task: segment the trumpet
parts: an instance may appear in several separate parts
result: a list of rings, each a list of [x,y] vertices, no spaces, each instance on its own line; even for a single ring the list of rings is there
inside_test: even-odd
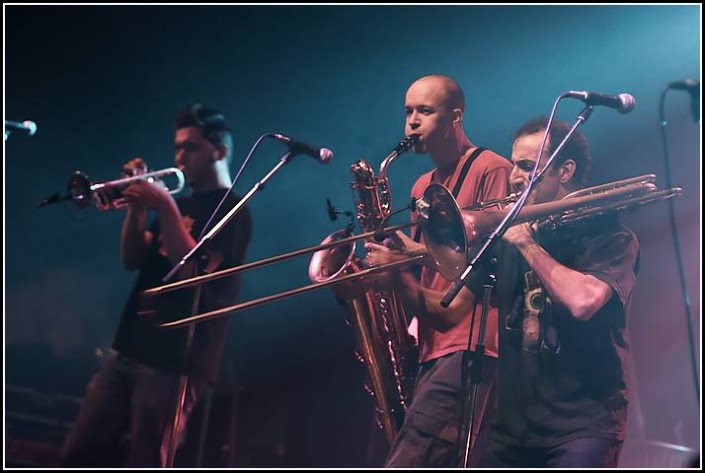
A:
[[[140,181],[152,182],[161,181],[168,177],[173,177],[176,181],[171,189],[167,184],[170,194],[178,193],[183,189],[185,181],[182,169],[171,167],[160,170],[147,172],[115,180],[98,183],[92,183],[87,175],[80,170],[74,171],[67,184],[68,198],[76,205],[81,208],[87,207],[92,200],[100,210],[120,209],[129,205],[122,196],[122,190],[126,188],[131,184]]]

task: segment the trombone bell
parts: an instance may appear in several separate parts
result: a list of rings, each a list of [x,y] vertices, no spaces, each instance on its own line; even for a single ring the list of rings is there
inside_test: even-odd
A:
[[[434,183],[429,186],[424,193],[423,202],[418,201],[417,206],[424,222],[423,227],[424,241],[429,255],[439,272],[448,280],[457,280],[467,267],[467,259],[468,247],[491,233],[507,215],[509,209],[460,210],[453,196],[442,185]],[[657,202],[681,194],[682,189],[677,187],[660,191],[653,182],[655,175],[644,175],[583,189],[571,194],[560,200],[525,206],[516,217],[512,225],[516,225],[530,221],[537,221],[539,228],[560,231],[560,227],[607,214],[634,211],[640,206]]]
[[[468,243],[464,226],[458,224],[463,218],[455,200],[446,187],[438,184],[432,184],[425,190],[423,198],[417,202],[417,210],[424,221],[422,225],[425,245],[436,269],[448,280],[454,280],[464,271],[466,264],[466,255]]]

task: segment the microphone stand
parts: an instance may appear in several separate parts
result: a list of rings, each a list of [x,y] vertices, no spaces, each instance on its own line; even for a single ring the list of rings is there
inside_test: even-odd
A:
[[[464,285],[466,280],[477,263],[483,256],[496,242],[512,224],[523,207],[528,196],[535,186],[537,179],[532,179],[526,189],[519,198],[515,204],[498,226],[489,236],[481,248],[458,279],[454,283],[441,301],[441,305],[446,308],[450,305]],[[586,106],[579,114],[575,123],[562,141],[550,157],[545,166],[546,169],[550,166],[577,128],[588,119],[593,110],[593,106]],[[536,164],[538,166],[540,159],[539,157]]]
[[[461,371],[461,384],[462,388],[461,407],[461,416],[459,430],[459,439],[462,443],[462,448],[459,452],[459,464],[461,468],[468,468],[473,440],[473,432],[475,420],[475,408],[477,401],[477,394],[482,378],[482,370],[485,354],[484,336],[491,295],[496,283],[495,258],[491,258],[483,289],[483,299],[478,338],[473,357],[471,359],[472,349],[471,343],[474,324],[471,323],[467,350],[463,352]],[[484,414],[480,419],[481,424]],[[472,359],[472,365],[469,364]]]
[[[459,431],[459,441],[463,448],[459,450],[459,467],[468,468],[472,441],[473,417],[478,387],[481,377],[482,361],[485,355],[484,334],[490,297],[496,277],[492,268],[488,268],[489,273],[483,288],[483,303],[478,338],[469,377],[465,372],[468,365],[473,332],[472,327],[468,336],[468,350],[464,352],[461,378],[462,382],[462,412],[461,427]],[[477,264],[512,224],[523,207],[529,195],[539,180],[535,175],[539,165],[541,156],[537,159],[532,177],[527,187],[517,201],[514,206],[491,234],[478,252],[472,259],[463,273],[454,283],[441,301],[441,305],[447,308],[465,284],[467,279]],[[586,106],[578,115],[575,123],[545,164],[544,169],[548,169],[552,163],[579,126],[587,120],[594,110],[592,106]],[[544,132],[548,135],[550,124],[550,120]],[[468,377],[471,383],[469,391],[466,386]]]
[[[269,178],[283,166],[288,163],[295,154],[290,151],[285,154],[275,166],[263,179],[256,183],[250,191],[217,223],[213,227],[182,259],[163,279],[164,284],[172,280],[174,276],[194,255],[205,243],[213,238],[246,204],[254,195],[258,191],[263,189]]]
[[[289,162],[295,153],[289,150],[263,179],[256,183],[250,191],[205,235],[199,240],[192,250],[183,257],[161,281],[168,283],[187,262],[210,240],[241,210],[257,191],[263,189],[266,183],[276,171]],[[177,445],[177,432],[180,421],[185,400],[188,376],[182,374],[180,377],[177,397],[169,441],[169,446],[165,466],[169,468],[173,467]],[[183,359],[186,360],[191,348],[195,331],[195,324],[190,324],[188,330],[186,338]],[[192,316],[198,315],[198,307],[200,302],[201,284],[196,287],[192,309]],[[194,269],[194,273],[198,271],[197,265]]]
[[[688,339],[688,344],[695,390],[696,400],[700,401],[700,392],[695,349],[693,341],[693,326],[689,294],[685,279],[685,274],[680,248],[679,239],[674,212],[674,205],[670,198],[668,202],[670,227],[673,241],[679,280],[684,306]],[[666,92],[671,88],[667,87],[663,91],[660,98],[660,127],[664,151],[664,155],[667,187],[671,189],[671,182],[670,161],[666,129],[667,123],[665,119],[664,105]]]
[[[182,417],[188,383],[188,376],[182,373],[179,378],[179,384],[177,394],[177,398],[175,402],[171,428],[169,432],[169,439],[165,468],[173,468],[174,464],[179,434],[179,427]],[[184,350],[182,358],[182,366],[185,366],[191,349],[195,332],[195,324],[190,324],[188,329],[184,346]],[[198,313],[202,289],[202,285],[196,285],[192,307],[192,315]],[[207,265],[207,255],[203,253],[202,258],[199,262],[205,268]],[[193,270],[193,276],[205,270],[196,265]]]

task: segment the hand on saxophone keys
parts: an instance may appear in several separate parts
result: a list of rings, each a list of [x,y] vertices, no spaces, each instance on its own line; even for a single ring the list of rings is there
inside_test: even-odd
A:
[[[377,243],[373,241],[367,241],[364,246],[369,251],[366,260],[368,267],[378,266],[384,264],[405,260],[412,256],[426,255],[427,251],[426,246],[413,240],[401,231],[397,231],[381,243]]]
[[[365,242],[364,246],[367,251],[367,255],[363,262],[363,266],[366,268],[370,268],[392,263],[406,259],[405,254],[402,250],[392,249],[383,244],[370,241]]]
[[[372,241],[366,241],[364,246],[367,251],[367,255],[362,264],[367,268],[380,266],[409,260],[410,257],[427,254],[425,245],[416,242],[407,236],[402,231],[398,231],[386,239],[383,243],[379,243]],[[395,279],[401,271],[408,269],[408,267],[398,267],[400,268],[381,272],[372,277],[376,285],[383,286],[391,286],[396,282]]]
[[[402,251],[389,248],[383,244],[372,242],[365,242],[365,248],[367,251],[367,255],[362,261],[362,266],[366,269],[370,269],[408,259]],[[403,268],[382,270],[367,277],[365,280],[367,286],[380,288],[392,288],[398,281],[399,275]]]

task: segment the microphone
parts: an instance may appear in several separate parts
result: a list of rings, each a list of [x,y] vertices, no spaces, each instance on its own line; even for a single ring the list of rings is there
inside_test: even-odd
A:
[[[5,132],[18,132],[26,134],[30,136],[34,135],[37,131],[37,127],[36,123],[30,120],[26,120],[20,123],[20,122],[5,120]]]
[[[699,89],[700,85],[700,81],[691,79],[687,79],[679,81],[671,82],[668,86],[668,88],[679,90],[684,90],[690,92],[694,91]]]
[[[328,218],[332,221],[336,221],[339,214],[344,215],[351,218],[351,222],[349,226],[352,225],[353,213],[350,211],[338,211],[332,204],[329,198],[326,198]],[[351,229],[349,233],[352,233]]]
[[[336,221],[338,217],[337,216],[338,212],[336,210],[333,206],[329,198],[326,198],[327,206],[327,210],[329,218],[332,221]]]
[[[667,88],[677,90],[683,90],[689,92],[691,99],[691,105],[692,115],[695,122],[700,122],[700,80],[686,79],[679,81],[671,82]]]
[[[71,200],[72,197],[69,195],[62,196],[58,193],[54,193],[46,198],[39,204],[38,203],[37,208],[41,208],[48,205],[57,203],[62,202],[67,200]]]
[[[588,91],[568,91],[562,95],[564,96],[581,100],[588,106],[604,106],[615,109],[620,113],[625,114],[630,112],[636,107],[636,100],[632,95],[624,93],[617,95],[609,95]]]
[[[333,159],[333,152],[326,148],[317,148],[301,142],[299,142],[287,136],[275,133],[271,133],[270,136],[288,145],[290,151],[294,154],[299,154],[301,153],[306,154],[314,158],[323,164],[327,164]]]

